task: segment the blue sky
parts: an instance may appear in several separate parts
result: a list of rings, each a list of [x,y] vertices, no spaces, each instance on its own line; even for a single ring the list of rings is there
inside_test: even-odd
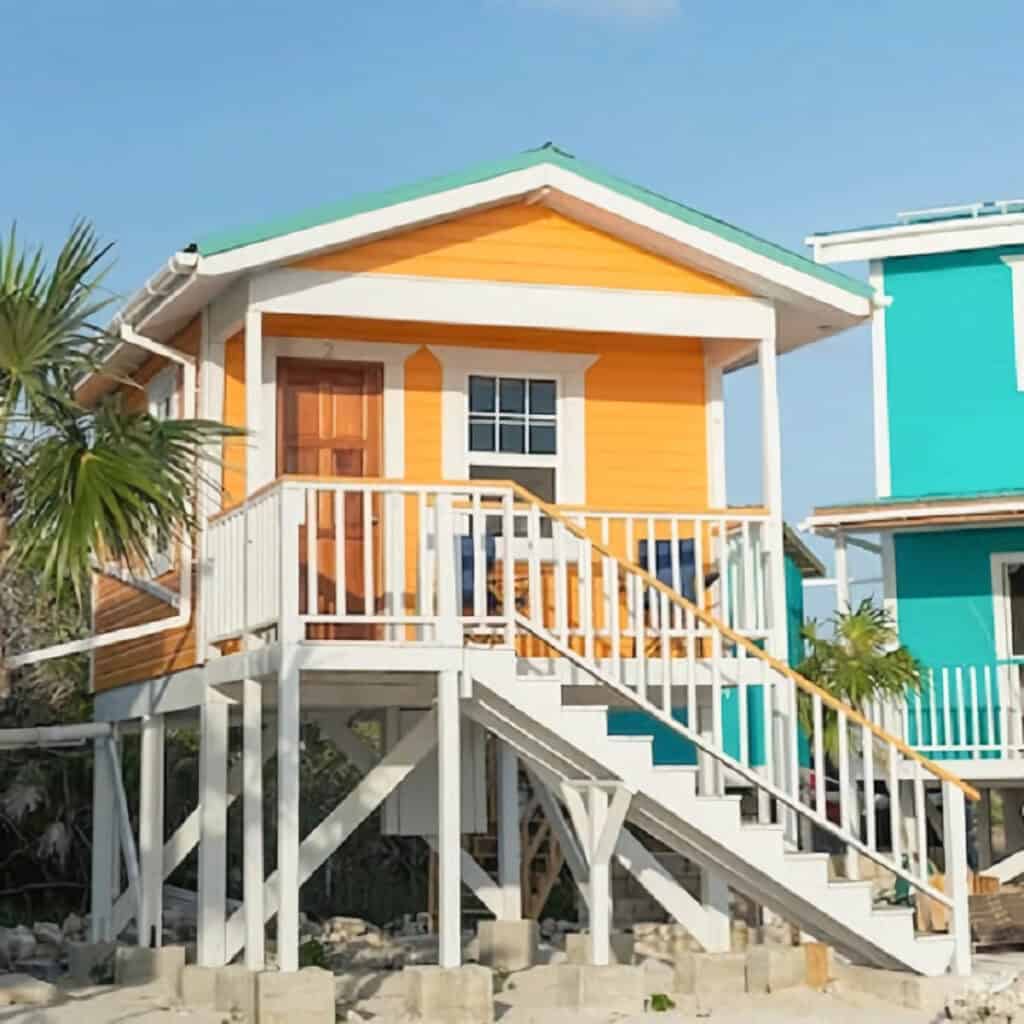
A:
[[[52,0],[29,4],[2,3],[5,44],[0,76],[5,145],[0,158],[0,223],[16,219],[24,236],[52,247],[76,215],[87,215],[117,247],[110,288],[129,291],[174,250],[202,233],[446,171],[552,140],[589,161],[796,249],[809,231],[878,222],[902,209],[1024,194],[1024,134],[1020,129],[1024,85],[1019,6],[997,0],[968,7],[948,0],[850,3],[714,3],[691,0],[444,0],[394,3],[206,0],[204,4],[104,0],[88,5]],[[815,504],[872,494],[869,341],[859,330],[788,357],[781,364],[786,512],[794,520]],[[750,497],[750,380],[730,384],[731,498]]]

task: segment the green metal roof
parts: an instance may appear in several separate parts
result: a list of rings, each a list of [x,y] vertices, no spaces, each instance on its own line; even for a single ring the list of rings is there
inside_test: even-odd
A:
[[[302,213],[265,222],[259,225],[212,234],[198,240],[196,247],[202,256],[213,255],[364,213],[461,187],[543,164],[554,165],[644,204],[683,223],[705,230],[760,255],[862,297],[872,297],[873,291],[870,285],[727,223],[644,188],[616,177],[575,157],[550,142],[506,159],[479,165],[466,170],[405,186],[313,208]]]

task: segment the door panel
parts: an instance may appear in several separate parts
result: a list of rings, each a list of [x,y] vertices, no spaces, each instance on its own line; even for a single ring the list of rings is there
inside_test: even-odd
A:
[[[281,359],[278,366],[278,472],[320,477],[379,477],[381,472],[382,425],[382,366],[376,365]],[[348,494],[341,517],[344,527],[345,563],[345,611],[350,614],[372,614],[378,606],[381,575],[379,516],[376,497],[370,511],[374,569],[369,602],[364,576],[363,552],[367,526],[361,494]],[[318,565],[317,614],[336,614],[340,612],[335,576],[336,548],[334,496],[325,494],[318,497],[317,561]],[[378,632],[375,627],[358,625],[312,624],[307,632],[310,639],[374,639]],[[308,613],[306,526],[300,527],[300,613]]]

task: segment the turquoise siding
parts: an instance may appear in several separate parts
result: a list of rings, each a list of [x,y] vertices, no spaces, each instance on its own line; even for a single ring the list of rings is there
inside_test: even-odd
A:
[[[645,712],[630,710],[611,710],[608,714],[608,734],[615,736],[636,736],[649,735],[653,737],[653,756],[655,765],[697,765],[697,755],[695,746]],[[796,664],[803,656],[803,642],[800,634],[804,613],[802,577],[796,565],[787,556],[785,563],[788,644],[791,664]],[[765,764],[764,735],[764,696],[762,686],[751,686],[748,691],[747,716],[750,764],[758,766]],[[731,688],[722,693],[723,736],[726,753],[738,760],[740,756],[740,714],[738,690]],[[808,746],[801,736],[800,750],[801,764],[809,764]],[[676,708],[672,715],[683,724],[687,724],[688,718],[686,708]]]
[[[899,534],[894,537],[897,583],[897,610],[901,642],[929,669],[974,665],[979,673],[979,735],[982,742],[998,742],[998,698],[993,702],[994,736],[988,736],[985,693],[980,681],[986,665],[994,674],[996,653],[990,555],[1001,552],[1024,551],[1024,528],[1003,528]],[[924,747],[959,742],[975,742],[971,713],[966,714],[965,737],[960,737],[957,689],[950,680],[950,731],[947,737],[941,691],[925,695],[920,732],[914,715],[910,716],[910,743]],[[968,678],[964,683],[964,705],[969,709],[974,704]],[[936,727],[932,728],[930,710],[934,702]]]
[[[933,494],[964,494],[1024,488],[1024,455],[1016,441],[1024,424],[1024,394],[1017,390],[1015,362],[1011,272],[1000,256],[1022,250],[1017,247],[888,259],[884,264],[885,292],[893,301],[886,313],[887,378],[892,495],[899,498]]]

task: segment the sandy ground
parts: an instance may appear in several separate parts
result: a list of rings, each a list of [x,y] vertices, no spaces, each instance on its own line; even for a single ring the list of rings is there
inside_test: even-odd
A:
[[[720,1024],[810,1024],[817,1021],[832,1024],[931,1024],[934,1016],[892,1006],[861,994],[825,995],[807,990],[795,990],[770,996],[737,996],[730,1001],[702,1007],[680,1000],[677,1011],[637,1016],[613,1012],[591,1011],[571,1013],[565,1010],[507,1009],[498,1016],[501,1024],[629,1024],[655,1020],[665,1024],[687,1024],[704,1019]],[[226,1013],[179,1008],[163,991],[143,988],[116,989],[96,988],[69,993],[66,1002],[50,1008],[0,1007],[0,1021],[22,1024],[207,1024],[222,1024],[228,1017]],[[398,1018],[376,1017],[377,1024],[398,1024]]]

